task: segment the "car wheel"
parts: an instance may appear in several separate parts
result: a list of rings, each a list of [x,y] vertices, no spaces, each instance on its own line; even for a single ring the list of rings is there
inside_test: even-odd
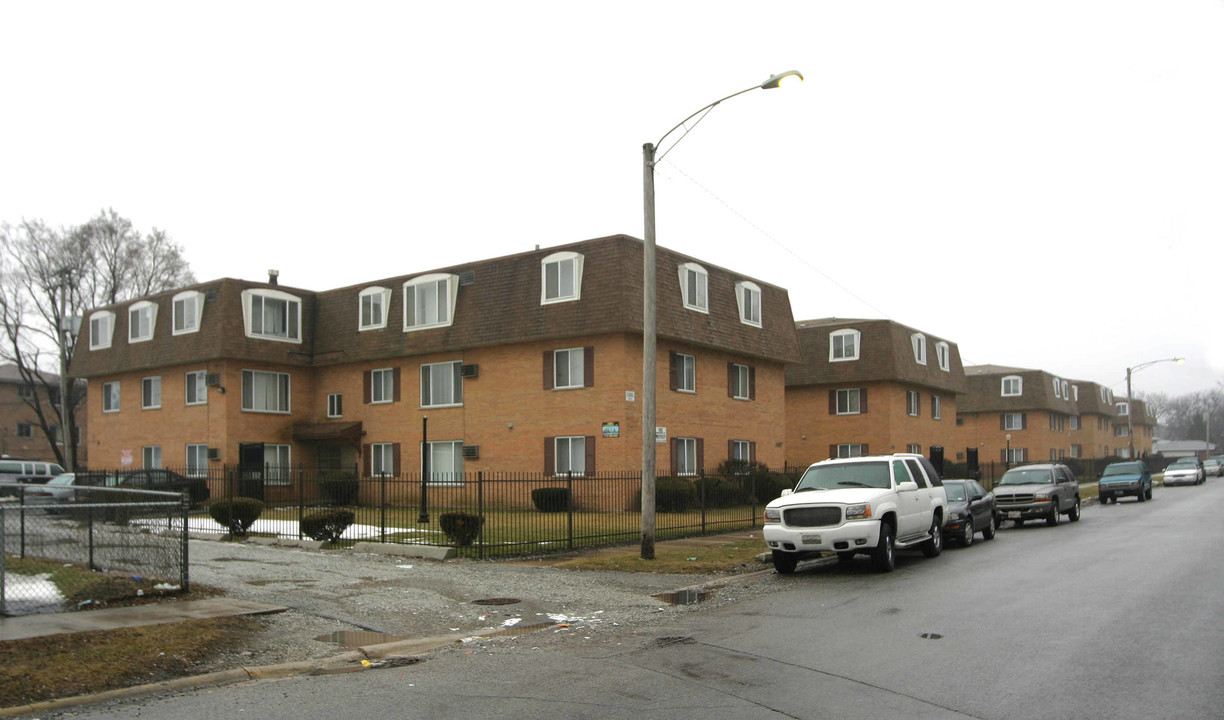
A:
[[[1145,500],[1152,500],[1152,488],[1149,484],[1145,491]]]
[[[880,529],[880,536],[876,547],[872,553],[872,562],[876,571],[883,573],[891,572],[895,566],[895,558],[894,535],[895,531],[889,523],[882,523]]]
[[[991,514],[988,518],[987,527],[982,530],[984,540],[990,540],[994,538],[996,531],[996,522],[994,514]]]
[[[1102,505],[1107,504],[1111,501],[1111,496],[1106,494],[1100,495],[1100,501]]]
[[[1136,498],[1138,502],[1144,502],[1146,499],[1146,494],[1142,488],[1141,488],[1137,494],[1136,493]]]
[[[839,563],[844,564],[851,562],[853,560],[855,553],[851,551],[843,551],[841,552],[837,552],[837,556]]]
[[[1025,519],[1017,519],[1013,521],[1014,525],[1014,527],[1019,528],[1023,527],[1025,522]]]
[[[796,554],[775,549],[772,553],[772,558],[775,569],[778,574],[789,574],[793,573],[797,565],[798,561]]]
[[[975,530],[973,525],[972,518],[965,521],[965,523],[962,529],[962,533],[959,539],[961,545],[965,547],[972,545],[974,538]]]
[[[933,519],[930,530],[931,538],[924,542],[921,549],[926,557],[935,557],[942,553],[943,545],[943,538],[941,517],[937,514]]]
[[[1073,522],[1077,522],[1080,518],[1081,514],[1081,502],[1079,497],[1077,496],[1073,507],[1068,514],[1068,518]]]
[[[1046,524],[1049,526],[1056,526],[1060,523],[1061,515],[1057,500],[1056,498],[1052,500],[1050,510],[1046,518]]]

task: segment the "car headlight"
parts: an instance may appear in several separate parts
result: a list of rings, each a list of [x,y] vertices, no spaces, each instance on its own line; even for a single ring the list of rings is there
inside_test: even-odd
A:
[[[1034,499],[1035,501],[1040,502],[1049,501],[1051,496],[1049,491],[1044,492],[1039,492],[1035,494]]]
[[[764,523],[781,523],[781,511],[777,508],[770,508],[766,507],[764,511]]]
[[[846,520],[866,519],[871,517],[871,508],[869,504],[848,505],[845,510],[845,514]]]

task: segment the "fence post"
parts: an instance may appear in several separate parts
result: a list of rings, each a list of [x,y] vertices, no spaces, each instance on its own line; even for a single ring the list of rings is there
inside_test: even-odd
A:
[[[380,543],[387,543],[387,477],[385,474],[380,476],[379,481],[380,529]]]
[[[750,528],[755,529],[756,525],[755,522],[756,516],[756,508],[758,501],[758,482],[759,478],[758,473],[754,472],[750,475],[751,479],[751,502],[750,507],[751,511]]]
[[[7,614],[5,602],[6,591],[5,584],[6,566],[5,568],[7,554],[5,546],[7,537],[5,523],[7,516],[4,508],[0,506],[0,617]]]
[[[189,547],[188,524],[191,501],[189,495],[183,494],[181,502],[181,508],[182,526],[180,542],[181,542],[181,558],[180,585],[184,593],[189,592]]]
[[[298,531],[297,533],[299,542],[303,539],[302,524],[304,517],[304,475],[301,464],[299,464],[297,483],[298,495]]]
[[[483,493],[483,470],[477,472],[477,492],[478,514],[482,519],[484,516]],[[481,560],[485,557],[484,536],[484,521],[480,523],[478,538],[478,556]]]
[[[706,535],[707,518],[706,513],[706,486],[704,468],[700,468],[698,474],[699,500],[701,511],[701,534]]]
[[[92,501],[87,514],[88,540],[88,566],[90,570],[96,570],[94,563],[94,510]]]
[[[573,483],[573,471],[566,471],[566,480],[567,494],[569,501],[567,504],[567,548],[571,550],[574,548],[574,520]]]
[[[19,557],[25,559],[25,512],[24,508],[25,502],[25,487],[19,487]]]

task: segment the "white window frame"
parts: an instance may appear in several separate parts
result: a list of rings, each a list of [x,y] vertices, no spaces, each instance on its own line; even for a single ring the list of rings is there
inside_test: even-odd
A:
[[[142,378],[141,387],[141,406],[143,410],[160,409],[162,396],[161,387],[161,376],[151,376]]]
[[[1063,399],[1070,400],[1072,399],[1070,393],[1070,384],[1065,380],[1061,380],[1061,387],[1062,395]]]
[[[1121,417],[1129,416],[1129,413],[1130,406],[1128,402],[1119,402],[1115,404],[1116,410],[1116,414]]]
[[[102,413],[108,413],[119,412],[121,408],[120,381],[104,382],[102,388]]]
[[[1006,431],[1018,431],[1023,429],[1024,421],[1022,413],[1004,413],[1003,429]]]
[[[194,333],[200,331],[205,300],[204,294],[199,291],[191,290],[180,292],[173,296],[172,303],[172,336]]]
[[[587,439],[583,436],[559,436],[554,439],[554,474],[560,475],[584,476],[587,470],[585,466],[586,452],[585,444]]]
[[[863,454],[863,447],[862,443],[841,443],[837,445],[837,458],[844,458],[861,457]]]
[[[332,418],[342,417],[343,411],[342,393],[328,393],[327,417]]]
[[[581,254],[569,251],[563,251],[550,254],[541,260],[541,305],[580,300],[584,258]],[[555,267],[555,288],[550,288],[549,271]],[[565,287],[565,274],[567,268],[569,273],[569,288]]]
[[[741,323],[756,327],[762,327],[762,292],[760,286],[750,281],[738,281],[735,285],[737,304]]]
[[[935,345],[938,366],[941,371],[950,372],[950,344],[944,341],[938,341]]]
[[[737,363],[732,363],[734,378],[733,386],[734,386],[732,397],[738,400],[751,400],[750,376],[751,375],[749,366]]]
[[[860,357],[861,344],[861,332],[855,329],[842,329],[831,332],[829,338],[829,362],[857,361]],[[846,338],[852,338],[853,345],[852,354],[846,352]]]
[[[158,306],[150,301],[139,301],[129,306],[127,310],[128,316],[129,343],[147,342],[153,340]]]
[[[1018,464],[1027,462],[1027,448],[1021,448],[1013,447],[1011,448],[1005,448],[1005,452],[1006,462],[1010,464]]]
[[[837,415],[856,415],[861,414],[861,388],[851,388],[849,389],[837,389],[835,409]]]
[[[115,313],[111,311],[99,311],[91,314],[89,319],[90,339],[90,350],[108,349],[112,346],[115,323]]]
[[[242,393],[241,404],[242,412],[250,412],[276,414],[288,414],[292,411],[291,398],[291,376],[287,373],[269,371],[242,369],[241,374]],[[276,386],[275,397],[277,409],[255,408],[255,388],[253,384],[257,375],[261,377],[264,384],[264,395],[267,400],[267,383],[274,381]],[[283,409],[281,409],[280,396],[283,392],[284,396]],[[248,406],[248,393],[250,397],[250,406]]]
[[[300,344],[302,340],[301,326],[303,305],[300,298],[284,292],[270,289],[255,288],[245,290],[241,293],[243,308],[244,326],[247,337],[264,340]],[[269,301],[284,304],[284,334],[265,331],[265,327],[268,310],[267,305]],[[255,304],[259,304],[259,312],[256,313]]]
[[[1073,431],[1081,430],[1081,419],[1079,415],[1071,415],[1070,418],[1070,425],[1069,429]]]
[[[184,400],[186,405],[190,406],[199,405],[206,405],[208,401],[207,382],[207,374],[206,370],[199,370],[186,372],[185,377]],[[196,395],[196,399],[192,400],[192,392],[194,388]]]
[[[931,394],[932,410],[932,418],[935,420],[942,420],[942,401],[941,396]]]
[[[404,302],[403,317],[403,331],[408,332],[450,326],[453,322],[458,289],[458,275],[435,273],[413,278],[402,285]],[[424,314],[416,312],[418,304],[418,289],[427,300],[432,294],[433,308],[432,318],[427,302]]]
[[[731,440],[731,459],[746,462],[751,462],[751,441],[741,440]]]
[[[907,393],[907,416],[916,417],[920,414],[920,395],[918,391],[914,390],[909,390]]]
[[[1001,397],[1021,396],[1023,393],[1023,380],[1022,376],[1012,375],[1001,378]],[[1009,384],[1014,384],[1014,391],[1009,392],[1008,388]]]
[[[553,377],[553,389],[561,390],[581,388],[585,387],[585,353],[583,347],[554,350]],[[563,369],[565,374],[568,378],[563,378]]]
[[[388,320],[388,313],[392,291],[388,288],[375,286],[364,289],[359,293],[358,312],[358,331],[362,331],[386,328]],[[367,321],[367,306],[368,304],[370,317]],[[373,316],[377,310],[378,318]]]
[[[394,443],[372,443],[370,447],[371,455],[371,477],[391,477],[394,473]]]
[[[677,374],[677,392],[696,393],[696,359],[694,355],[680,353],[676,353],[678,367]]]
[[[1061,389],[1061,381],[1057,378],[1052,378],[1053,391],[1055,398],[1062,398]]]
[[[430,441],[422,450],[422,474],[424,470],[424,452],[429,452],[430,462],[428,484],[438,486],[453,486],[462,485],[464,480],[463,473],[462,441]],[[438,475],[437,462],[437,451],[445,452],[449,455],[450,469],[444,473],[449,477],[440,480],[436,479]],[[444,446],[450,447],[449,452]]]
[[[921,446],[916,443],[908,443],[906,451],[907,453],[916,454],[921,454]]]
[[[911,343],[916,363],[920,365],[927,365],[927,345],[925,335],[921,333],[915,333],[911,335]]]
[[[281,486],[291,485],[292,475],[291,445],[285,444],[265,443],[263,448],[264,452],[264,481],[266,485]]]
[[[700,470],[697,466],[697,439],[690,437],[677,438],[676,450],[677,454],[676,463],[677,475],[682,476],[696,476]]]
[[[371,369],[370,378],[370,404],[385,404],[392,403],[394,399],[394,368]]]
[[[186,476],[195,478],[202,477],[207,477],[208,449],[208,444],[193,444],[185,445],[185,472]]]
[[[142,469],[162,469],[162,450],[161,446],[142,446]]]
[[[461,361],[423,364],[420,367],[420,407],[458,407],[463,405],[463,379],[460,373]],[[450,387],[450,402],[433,402],[433,376],[436,368],[448,368],[454,380]],[[429,402],[425,401],[428,387]]]
[[[708,272],[699,264],[687,262],[678,265],[678,273],[683,305],[686,309],[708,314],[709,302],[709,293]],[[690,288],[690,278],[692,282]]]
[[[1108,405],[1113,405],[1113,393],[1111,389],[1103,386],[1101,388],[1101,397],[1103,402]]]

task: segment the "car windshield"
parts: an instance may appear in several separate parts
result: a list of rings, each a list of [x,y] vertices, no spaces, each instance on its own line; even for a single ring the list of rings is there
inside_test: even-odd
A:
[[[1197,466],[1194,460],[1188,459],[1179,459],[1173,463],[1168,467],[1173,468],[1196,468]]]
[[[966,487],[964,483],[949,482],[945,481],[943,485],[949,502],[963,502],[966,498]]]
[[[1048,469],[1017,469],[1008,471],[1004,475],[998,484],[1002,485],[1043,484],[1053,484],[1052,472]]]
[[[817,465],[809,468],[796,486],[795,492],[835,489],[840,489],[850,487],[886,489],[891,487],[888,464],[884,462],[865,462],[823,465]]]
[[[1137,464],[1131,464],[1111,465],[1105,468],[1103,476],[1121,475],[1136,474],[1141,472],[1140,466]]]
[[[74,474],[61,474],[49,480],[46,484],[49,485],[62,486],[73,485],[75,478]]]

